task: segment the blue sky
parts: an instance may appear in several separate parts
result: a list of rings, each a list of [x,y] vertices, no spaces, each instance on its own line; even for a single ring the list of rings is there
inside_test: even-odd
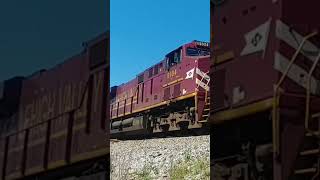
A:
[[[135,78],[137,74],[163,59],[165,54],[185,43],[191,42],[192,40],[209,41],[210,37],[210,16],[209,18],[210,10],[209,0],[131,0],[111,0],[110,5],[111,9],[110,16],[110,29],[111,47],[110,51],[111,71],[110,86],[119,85]]]
[[[106,31],[108,19],[108,5],[107,0],[96,0],[92,1],[86,0],[57,0],[53,1],[39,0],[24,1],[23,0],[0,1],[0,20],[1,24],[0,33],[0,81],[19,75],[25,76],[44,68],[50,68],[72,56],[82,51],[82,42],[89,40]]]

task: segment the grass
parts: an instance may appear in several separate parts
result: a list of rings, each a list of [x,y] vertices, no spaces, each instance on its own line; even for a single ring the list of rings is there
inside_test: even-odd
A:
[[[199,180],[209,180],[210,178],[210,163],[208,158],[204,157],[196,158],[192,158],[190,152],[186,152],[184,156],[184,160],[181,162],[174,165],[169,171],[170,179],[175,180],[182,180],[187,179],[192,180],[190,179]]]
[[[150,163],[146,164],[145,164],[142,170],[138,172],[136,172],[132,174],[135,178],[135,179],[140,180],[150,180],[154,179],[152,177],[153,172],[154,174],[158,174],[159,172],[157,168],[155,167]]]
[[[208,157],[192,157],[191,153],[190,151],[186,151],[183,156],[183,159],[179,162],[172,165],[168,173],[169,177],[170,180],[208,180],[210,179],[210,162]],[[130,176],[131,177],[138,180],[152,180],[154,179],[154,175],[158,175],[159,173],[159,169],[150,162],[146,162],[144,166],[140,171],[132,173]]]

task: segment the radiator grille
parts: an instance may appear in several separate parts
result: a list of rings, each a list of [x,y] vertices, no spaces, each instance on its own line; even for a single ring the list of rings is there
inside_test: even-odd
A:
[[[174,87],[174,92],[173,95],[175,99],[177,97],[180,96],[180,82],[178,85],[177,83]]]
[[[170,98],[170,86],[168,89],[167,87],[164,91],[164,100],[169,100]]]

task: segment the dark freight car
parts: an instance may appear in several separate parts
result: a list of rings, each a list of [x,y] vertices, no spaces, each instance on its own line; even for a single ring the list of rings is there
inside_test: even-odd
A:
[[[213,125],[213,168],[212,172],[213,178],[226,179],[230,178],[239,179],[272,179],[276,180],[299,179],[319,179],[319,114],[320,110],[319,87],[320,72],[318,61],[320,57],[319,44],[320,37],[319,30],[319,20],[314,13],[320,2],[313,0],[304,2],[288,0],[263,0],[259,1],[243,0],[226,1],[211,0],[211,30],[213,57],[212,55],[213,64],[211,68],[211,97],[212,101],[210,121]],[[230,172],[240,172],[235,174]]]
[[[1,161],[1,166],[0,170],[2,179],[14,179],[24,177],[36,177],[44,179],[54,179],[62,177],[72,171],[69,165],[80,164],[87,168],[83,163],[99,157],[106,159],[109,149],[107,141],[107,135],[109,120],[108,113],[106,113],[109,75],[109,34],[106,33],[84,44],[84,50],[80,53],[68,59],[64,62],[51,69],[40,71],[19,81],[20,85],[13,86],[11,93],[20,92],[15,95],[7,95],[6,86],[4,86],[4,101],[14,102],[11,106],[13,117],[16,117],[17,122],[13,132],[5,134],[0,141]],[[83,170],[77,166],[79,171],[69,175],[76,175],[80,176]],[[4,110],[1,105],[1,111],[9,112]],[[48,176],[43,176],[45,171]],[[17,99],[6,99],[13,97]],[[69,170],[64,168],[68,166]]]

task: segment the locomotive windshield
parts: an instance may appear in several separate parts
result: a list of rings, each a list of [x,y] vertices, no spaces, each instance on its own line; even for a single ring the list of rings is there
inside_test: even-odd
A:
[[[166,63],[167,69],[168,69],[173,66],[181,62],[181,51],[182,47],[179,48],[173,51],[167,55],[166,56]]]
[[[113,86],[112,88],[111,86],[110,93],[110,100],[111,102],[115,101],[116,94],[118,86]]]
[[[187,56],[205,56],[210,55],[210,49],[208,48],[189,48],[191,47],[187,48],[186,53]]]

